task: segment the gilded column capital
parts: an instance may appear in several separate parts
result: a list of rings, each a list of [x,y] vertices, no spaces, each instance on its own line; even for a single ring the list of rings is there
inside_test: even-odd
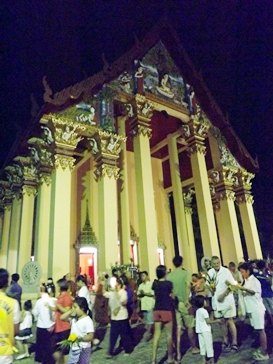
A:
[[[64,155],[56,154],[55,157],[55,165],[56,169],[60,168],[61,166],[62,170],[66,170],[66,168],[69,168],[71,172],[74,168],[75,157],[74,159],[73,157]]]
[[[25,196],[25,195],[29,196],[33,195],[34,197],[38,195],[37,194],[38,192],[37,187],[29,185],[23,185],[22,190],[22,195]]]
[[[52,179],[51,174],[45,172],[41,172],[40,175],[40,184],[46,184],[48,186],[52,183]]]
[[[206,148],[204,144],[204,141],[208,134],[209,128],[210,128],[210,124],[208,120],[207,119],[199,118],[192,116],[187,124],[183,124],[180,129],[181,134],[188,144],[188,148],[187,149],[188,155],[191,155],[197,153],[206,154]]]
[[[238,169],[235,178],[236,178],[235,185],[238,189],[242,188],[249,191],[250,189],[251,191],[252,184],[251,180],[255,177],[255,175],[249,172],[244,169]]]
[[[156,104],[153,102],[149,100],[147,100],[145,96],[138,94],[135,95],[136,110],[136,114],[132,117],[130,121],[131,131],[132,136],[135,137],[139,135],[147,136],[150,139],[152,135],[152,131],[150,123]]]
[[[10,211],[11,209],[12,202],[13,198],[13,194],[10,188],[9,187],[9,183],[6,181],[0,181],[0,199],[3,203],[3,207],[5,211],[6,210]]]
[[[219,200],[226,200],[235,201],[235,192],[231,190],[227,189],[220,191],[217,196]]]
[[[236,203],[239,204],[243,203],[252,204],[254,203],[254,199],[250,191],[241,191],[241,193],[237,194],[236,197]]]
[[[120,168],[114,165],[100,164],[102,165],[97,166],[94,173],[96,181],[97,181],[107,176],[110,178],[112,178],[112,177],[117,180],[119,178],[119,174]]]

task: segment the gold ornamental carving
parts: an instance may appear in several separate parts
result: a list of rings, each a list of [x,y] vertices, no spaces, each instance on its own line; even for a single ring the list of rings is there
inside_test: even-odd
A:
[[[73,120],[63,117],[57,116],[53,114],[49,116],[53,124],[55,129],[54,131],[55,141],[57,145],[65,147],[70,147],[69,149],[73,148],[73,150],[82,139],[83,139],[81,135],[79,135],[86,131],[86,126],[81,124],[82,123],[71,121]]]
[[[234,201],[236,200],[235,196],[235,192],[231,190],[227,189],[222,191],[218,194],[220,200],[227,200]]]
[[[118,157],[127,139],[127,138],[121,135],[114,134],[104,131],[100,130],[98,133],[100,145],[100,150],[103,155],[113,156],[114,157]],[[99,148],[97,147],[98,151],[96,152],[99,152]],[[94,152],[97,151],[95,147]]]
[[[141,135],[145,137],[147,136],[150,140],[152,136],[152,129],[146,126],[141,125],[137,125],[132,132],[132,134],[134,137],[138,135]]]
[[[40,173],[40,183],[43,184],[45,183],[48,187],[52,182],[52,178],[50,174],[44,173]]]
[[[184,209],[186,214],[191,215],[193,214],[193,210],[192,207],[188,206],[184,206],[186,207]]]
[[[33,195],[34,197],[37,196],[38,192],[37,188],[33,186],[24,185],[22,188],[22,192],[23,196],[25,195],[29,196]]]
[[[120,168],[114,165],[113,166],[111,165],[103,164],[99,166],[98,166],[95,171],[94,173],[95,175],[95,179],[98,180],[103,178],[106,176],[108,176],[108,178],[112,178],[112,177],[117,180],[119,178],[119,174]]]
[[[238,181],[237,179],[237,181],[238,187],[242,187],[247,190],[250,190],[252,186],[252,179],[253,179],[255,175],[249,172],[244,169],[240,169],[237,174]]]
[[[187,152],[188,156],[192,156],[191,155],[199,153],[204,155],[205,157],[206,153],[206,149],[205,145],[199,144],[200,143],[196,143],[192,145],[187,148]]]
[[[60,166],[63,170],[67,170],[65,169],[69,168],[71,172],[74,168],[74,165],[75,159],[72,157],[56,154],[55,157],[55,166],[57,170]]]
[[[254,203],[254,199],[252,195],[249,193],[244,193],[246,194],[241,194],[236,197],[236,200],[237,204],[245,203],[252,204]]]
[[[144,119],[145,121],[145,119],[148,121],[152,118],[154,109],[155,109],[156,105],[155,103],[151,101],[146,99],[145,96],[138,94],[137,95],[136,93],[135,98],[137,109],[137,116]]]

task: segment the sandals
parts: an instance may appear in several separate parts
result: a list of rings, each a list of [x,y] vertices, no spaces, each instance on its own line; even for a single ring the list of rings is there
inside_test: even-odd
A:
[[[239,349],[237,344],[232,344],[230,350],[230,351],[234,353],[238,352]]]
[[[227,343],[223,342],[222,345],[222,352],[230,352],[231,351],[231,347],[229,343]]]

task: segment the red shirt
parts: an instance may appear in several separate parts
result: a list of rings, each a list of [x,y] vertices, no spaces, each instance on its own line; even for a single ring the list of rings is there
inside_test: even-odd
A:
[[[70,329],[71,327],[70,323],[67,321],[63,321],[59,318],[62,314],[63,313],[56,308],[55,317],[55,331],[56,333],[65,331]],[[56,302],[64,307],[72,307],[72,300],[71,296],[68,292],[64,291],[59,296]]]

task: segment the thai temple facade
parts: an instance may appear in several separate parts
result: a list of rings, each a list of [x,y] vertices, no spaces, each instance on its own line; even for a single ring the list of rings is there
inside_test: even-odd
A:
[[[172,257],[180,253],[184,258],[184,267],[193,273],[199,271],[201,257],[220,256],[224,264],[241,262],[244,258],[263,258],[253,208],[251,185],[258,166],[245,149],[185,52],[176,34],[168,27],[156,28],[113,64],[104,61],[104,70],[54,95],[44,77],[44,105],[26,133],[26,137],[17,142],[12,159],[2,174],[0,184],[1,210],[0,230],[1,234],[0,267],[7,268],[10,273],[20,272],[27,262],[34,260],[42,266],[42,282],[52,275],[56,280],[71,271],[72,276],[85,272],[95,284],[99,272],[109,272],[114,265],[132,265],[148,271],[154,278],[156,266],[161,263],[172,269]]]

